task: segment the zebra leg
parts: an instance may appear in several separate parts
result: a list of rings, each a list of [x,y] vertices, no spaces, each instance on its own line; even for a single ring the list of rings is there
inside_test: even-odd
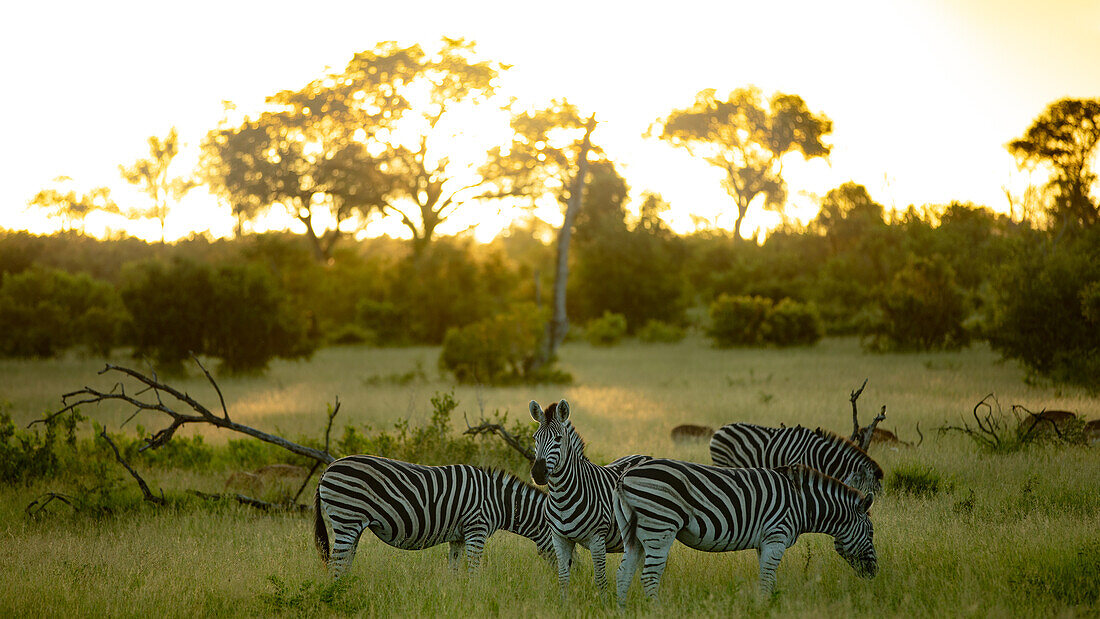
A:
[[[658,532],[643,532],[640,528],[637,534],[644,549],[645,561],[642,570],[641,581],[647,597],[651,599],[656,599],[658,592],[661,577],[666,566],[668,555],[676,536],[676,531],[671,530]]]
[[[334,580],[338,579],[350,566],[355,554],[356,548],[366,523],[362,522],[342,524],[333,521],[333,546],[328,565]]]
[[[606,543],[605,538],[602,534],[596,533],[591,536],[589,540],[589,548],[592,557],[594,570],[595,583],[601,597],[606,597],[608,593],[607,588],[606,565]]]
[[[633,542],[624,544],[624,555],[618,569],[616,579],[617,583],[617,597],[620,608],[624,608],[626,601],[628,591],[635,574],[644,555],[644,550],[640,543],[635,540]]]
[[[553,534],[553,543],[558,562],[558,579],[563,603],[567,598],[567,591],[573,552],[575,547],[575,542],[566,538],[555,532]]]
[[[765,540],[758,550],[760,578],[760,592],[762,597],[766,598],[771,596],[776,582],[776,571],[787,546],[783,541],[775,540]]]
[[[465,548],[468,571],[473,572],[478,569],[488,535],[487,528],[483,525],[477,525],[472,528],[467,529],[464,534],[465,536]]]
[[[452,571],[459,569],[463,553],[464,545],[464,541],[451,541],[449,544],[449,553],[448,551],[449,566]]]

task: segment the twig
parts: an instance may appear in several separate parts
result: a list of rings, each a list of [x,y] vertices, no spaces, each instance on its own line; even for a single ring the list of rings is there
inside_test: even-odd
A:
[[[281,503],[273,503],[240,494],[220,494],[210,493],[194,490],[188,490],[187,492],[207,500],[234,500],[241,504],[257,508],[266,511],[290,511],[305,512],[309,510],[309,506],[293,503],[279,504]]]
[[[203,372],[208,380],[214,388],[219,398],[219,399],[223,413],[223,418],[227,421],[229,420],[229,416],[227,410],[224,398],[219,386],[197,356],[192,353],[191,357]]]
[[[483,419],[481,423],[477,426],[470,426],[464,412],[464,419],[468,429],[462,433],[465,435],[475,436],[487,433],[499,435],[507,444],[521,454],[529,461],[533,463],[535,459],[534,451],[524,445],[513,435],[509,432],[499,423],[492,423]]]
[[[160,497],[155,496],[150,490],[147,484],[144,480],[126,461],[121,455],[119,450],[112,440],[108,436],[104,427],[99,436],[104,439],[114,452],[116,459],[130,474],[137,482],[144,496],[144,500],[160,505],[164,505],[163,489]]]
[[[860,434],[860,428],[858,420],[858,416],[857,401],[864,389],[869,379],[865,379],[862,384],[858,389],[851,392],[850,395],[850,399],[853,416],[853,433],[851,439],[852,440],[857,442]]]
[[[60,493],[48,492],[36,498],[25,509],[26,514],[32,518],[37,518],[40,513],[45,509],[48,504],[55,500],[57,500],[73,508],[72,501],[72,497]],[[37,508],[32,510],[37,504]]]
[[[334,405],[328,414],[328,418],[325,433],[325,452],[330,453],[329,445],[330,443],[330,434],[333,422],[340,408],[340,402],[338,396],[336,396]],[[294,496],[291,502],[296,503],[317,469],[321,466],[322,462],[318,460],[313,465],[303,481],[302,484]]]

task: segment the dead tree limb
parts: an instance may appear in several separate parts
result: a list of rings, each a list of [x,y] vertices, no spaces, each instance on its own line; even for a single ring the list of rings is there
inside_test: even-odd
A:
[[[464,414],[464,418],[468,429],[462,433],[465,435],[476,436],[483,434],[497,434],[507,444],[522,455],[529,461],[533,463],[535,459],[535,454],[530,448],[524,445],[512,434],[505,429],[501,424],[488,421],[483,419],[479,425],[475,426],[471,426]]]
[[[326,453],[330,453],[330,435],[333,422],[340,408],[341,404],[337,395],[333,406],[330,409],[327,415],[327,423],[325,431],[325,436],[324,449]],[[322,461],[315,461],[309,472],[305,477],[300,487],[292,499],[292,503],[296,504],[300,496],[319,467],[321,466]]]
[[[863,383],[858,389],[851,392],[850,397],[853,419],[853,432],[850,439],[865,451],[868,449],[875,429],[879,423],[885,419],[887,406],[883,405],[878,415],[874,417],[868,426],[861,428],[858,419],[858,408],[857,401],[866,386],[868,379],[865,379]]]
[[[170,424],[147,438],[141,450],[160,447],[169,441],[178,429],[188,424],[203,423],[244,434],[278,446],[291,452],[325,464],[332,462],[334,458],[327,452],[297,444],[284,438],[232,421],[225,407],[222,395],[214,380],[199,362],[200,367],[215,387],[222,405],[222,416],[216,415],[188,394],[180,391],[159,380],[153,371],[150,376],[129,368],[108,363],[98,374],[117,372],[137,383],[142,388],[132,394],[127,392],[125,383],[120,381],[109,391],[105,392],[88,386],[62,396],[63,408],[31,423],[43,423],[81,406],[109,401],[118,401],[132,406],[136,409],[130,418],[144,411],[158,412],[167,415],[171,420]],[[162,393],[190,408],[193,413],[181,412],[179,405],[166,403]],[[147,397],[151,391],[153,397]]]
[[[106,429],[101,429],[100,436],[111,447],[115,455],[116,460],[124,467],[137,482],[143,494],[145,500],[158,505],[164,505],[165,501],[162,489],[160,498],[153,494],[145,481],[129,464],[122,456],[118,448],[106,433]]]
[[[980,444],[993,450],[999,449],[1005,441],[1007,427],[1001,407],[994,394],[990,393],[979,401],[972,409],[972,415],[977,428],[971,428],[964,418],[962,426],[950,426],[946,425],[939,428],[941,434],[954,431],[967,435]],[[996,410],[992,407],[996,403]],[[994,404],[989,404],[991,399]],[[984,412],[978,411],[984,408]]]
[[[57,500],[73,508],[72,497],[60,493],[52,492],[48,492],[38,497],[25,507],[25,511],[28,516],[32,518],[37,518],[52,501]]]
[[[271,512],[286,511],[307,512],[311,507],[294,502],[286,503],[273,503],[240,494],[222,494],[210,493],[194,490],[188,490],[187,492],[204,499],[213,501],[222,500],[234,500],[240,504]]]

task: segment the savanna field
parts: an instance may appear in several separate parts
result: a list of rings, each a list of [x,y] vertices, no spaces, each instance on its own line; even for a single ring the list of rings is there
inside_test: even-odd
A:
[[[1010,405],[1075,411],[1090,419],[1100,418],[1100,399],[1073,388],[1027,385],[1022,369],[980,345],[956,353],[866,354],[855,339],[830,338],[811,348],[719,350],[694,335],[677,344],[626,343],[606,348],[568,342],[561,351],[561,366],[575,377],[571,386],[457,387],[435,369],[439,348],[332,347],[321,350],[308,362],[275,362],[263,377],[218,378],[233,420],[300,441],[322,441],[328,407],[340,397],[333,436],[346,426],[388,428],[402,417],[414,428],[430,423],[433,396],[451,392],[458,405],[450,420],[453,435],[497,411],[531,429],[526,402],[570,401],[574,426],[587,442],[587,456],[600,464],[633,452],[710,463],[706,443],[673,443],[668,430],[685,422],[716,427],[733,421],[825,427],[847,436],[851,430],[850,392],[869,379],[859,402],[862,424],[885,404],[884,428],[915,444],[918,421],[925,440],[918,447],[873,445],[869,452],[884,468],[886,489],[871,509],[880,570],[875,580],[861,580],[833,550],[832,538],[806,534],[782,558],[773,599],[758,599],[755,552],[708,554],[674,545],[657,604],[647,603],[636,580],[625,608],[629,616],[1097,616],[1100,608],[1100,446],[1043,444],[1004,453],[990,453],[962,434],[936,432],[943,425],[960,425],[984,396],[992,392],[1010,421]],[[312,512],[271,514],[230,501],[205,501],[185,491],[223,492],[234,466],[217,457],[203,465],[153,463],[131,460],[153,489],[170,499],[164,507],[144,502],[132,478],[111,461],[94,470],[0,488],[0,613],[4,616],[132,616],[150,612],[175,616],[494,616],[615,616],[617,607],[594,590],[590,555],[581,549],[574,565],[568,605],[561,607],[554,568],[539,559],[531,542],[501,530],[489,539],[480,574],[449,571],[445,545],[418,552],[395,550],[365,533],[348,578],[332,586],[312,543]],[[70,355],[53,361],[0,361],[0,396],[17,429],[59,407],[61,395],[89,384],[108,389],[115,379],[96,375],[103,362]],[[132,410],[102,405],[80,411],[117,435],[160,429],[166,421],[146,412],[119,429]],[[212,408],[218,396],[198,371],[164,379]],[[25,508],[45,492],[59,492],[100,508],[78,510],[55,501],[32,516]],[[199,427],[208,450],[227,452],[231,436]],[[612,577],[621,555],[608,555],[608,569]],[[312,504],[312,482],[298,501]],[[77,435],[93,434],[87,421]]]

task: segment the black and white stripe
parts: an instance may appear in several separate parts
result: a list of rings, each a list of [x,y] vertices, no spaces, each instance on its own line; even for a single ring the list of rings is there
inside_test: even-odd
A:
[[[710,447],[712,462],[717,466],[748,468],[758,467],[769,468],[798,464],[802,464],[835,478],[865,493],[881,494],[883,473],[881,467],[853,442],[826,430],[810,430],[801,426],[781,428],[769,427],[745,423],[732,423],[719,428],[712,437]]]
[[[388,545],[407,550],[420,550],[449,541],[451,567],[458,568],[464,550],[469,569],[476,569],[488,537],[500,528],[533,539],[544,558],[553,557],[550,532],[545,519],[546,494],[510,473],[486,470],[468,465],[426,466],[367,455],[356,455],[339,459],[330,464],[321,477],[315,498],[315,535],[317,547],[335,579],[349,568],[361,534],[368,529]],[[334,538],[331,557],[324,515],[331,523]]]
[[[606,552],[622,552],[622,542],[613,513],[612,496],[614,485],[623,472],[652,457],[641,455],[625,456],[605,466],[594,465],[584,454],[584,443],[569,421],[569,406],[565,399],[548,406],[545,413],[535,401],[530,402],[531,415],[540,425],[534,435],[536,456],[531,475],[537,483],[547,485],[549,496],[547,504],[547,519],[558,561],[558,577],[563,597],[566,593],[573,551],[577,543],[588,549],[593,559],[596,586],[602,592],[606,590]]]
[[[759,552],[761,592],[769,596],[774,586],[776,569],[784,553],[802,533],[825,533],[835,537],[835,548],[861,576],[872,578],[877,570],[872,524],[867,512],[874,498],[803,465],[766,469],[725,468],[658,458],[641,464],[624,473],[615,489],[615,516],[624,536],[625,554],[617,575],[617,594],[622,606],[633,577],[644,557],[641,580],[647,597],[656,597],[671,545],[676,538],[689,547],[713,553],[754,548]]]

